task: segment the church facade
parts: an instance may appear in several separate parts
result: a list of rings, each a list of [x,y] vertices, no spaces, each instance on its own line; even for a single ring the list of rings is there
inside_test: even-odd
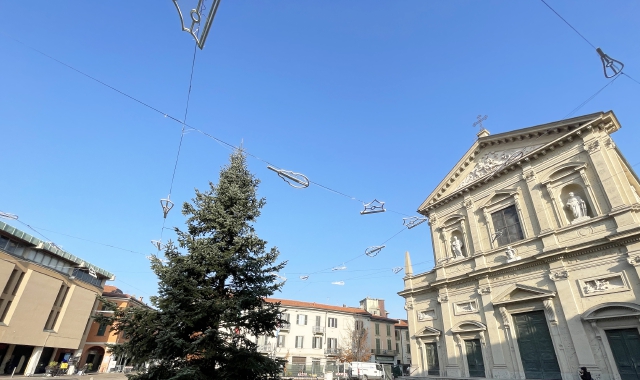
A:
[[[404,289],[399,293],[405,300],[411,338],[412,376],[579,380],[579,368],[585,367],[596,380],[640,380],[640,181],[610,136],[621,128],[613,112],[603,112],[493,135],[483,128],[474,144],[420,206],[418,211],[428,218],[431,230],[435,267],[426,273],[414,274],[408,252],[405,259]]]

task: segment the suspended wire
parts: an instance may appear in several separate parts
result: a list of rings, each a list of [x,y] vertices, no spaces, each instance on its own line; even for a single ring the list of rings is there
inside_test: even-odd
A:
[[[171,180],[169,194],[169,199],[171,195],[173,187],[178,164],[182,145],[185,133],[185,127],[189,108],[193,77],[196,58],[197,50],[197,44],[194,43],[194,50],[192,60],[190,77],[184,115],[183,118],[181,132],[178,149],[173,170]],[[166,223],[166,216],[164,217],[162,226],[160,239],[162,240],[165,227]]]
[[[583,35],[565,19],[556,11],[544,0],[540,0],[563,21],[572,29],[585,41],[594,49],[598,48],[593,44]]]
[[[184,129],[188,128],[214,140],[233,150],[238,150],[239,147],[218,138],[204,131],[194,127],[186,123],[186,110],[185,113],[185,120],[182,121],[177,118],[154,107],[88,74],[66,63],[57,59],[52,56],[21,41],[3,32],[0,32],[8,38],[56,62],[94,81],[146,107],[151,110],[156,112],[182,125],[183,135]],[[356,198],[315,182],[309,181],[326,190],[363,203],[365,202]],[[280,167],[272,163],[243,149],[242,149],[245,154],[271,166]],[[388,211],[407,216],[410,215],[387,209]],[[195,60],[195,52],[194,54],[194,62]],[[193,66],[192,68],[192,76],[193,74]],[[190,85],[189,94],[191,88]]]
[[[588,98],[578,106],[571,111],[570,113],[563,117],[564,118],[570,117],[571,116],[580,109],[592,100],[601,92],[621,76],[617,75],[614,78],[609,81],[601,88],[595,93]]]
[[[640,85],[640,81],[637,80],[633,78],[624,72],[621,72],[621,74],[626,76],[630,79],[636,83]]]

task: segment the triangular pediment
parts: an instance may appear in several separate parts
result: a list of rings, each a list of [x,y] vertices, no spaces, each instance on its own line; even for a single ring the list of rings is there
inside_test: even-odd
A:
[[[441,331],[437,329],[430,327],[425,327],[422,331],[415,335],[418,337],[430,337],[439,336],[441,335]]]
[[[612,112],[605,113],[601,112],[541,125],[511,131],[494,135],[482,134],[421,205],[418,211],[427,216],[432,209],[441,204],[450,202],[462,197],[464,192],[483,186],[493,179],[517,169],[523,160],[529,161],[540,157],[555,147],[555,144],[563,144],[565,139],[573,140],[572,135],[589,124],[598,123],[604,119],[611,118],[616,126],[619,126]]]
[[[556,293],[552,291],[521,284],[512,284],[504,292],[494,299],[493,304],[495,305],[526,301],[536,299],[545,299],[551,297],[555,297]]]

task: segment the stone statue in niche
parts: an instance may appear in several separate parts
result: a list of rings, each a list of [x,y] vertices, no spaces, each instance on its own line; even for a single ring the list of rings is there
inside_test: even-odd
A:
[[[572,215],[574,219],[571,222],[572,224],[586,220],[590,218],[587,214],[586,204],[583,199],[579,196],[574,194],[573,192],[569,192],[569,196],[567,200],[565,208],[571,211]]]
[[[461,241],[459,240],[457,236],[454,236],[451,242],[451,246],[453,255],[453,258],[456,259],[464,257],[462,253],[462,249],[463,245]]]
[[[510,246],[508,246],[506,251],[505,253],[507,257],[507,263],[508,263],[519,260],[522,258],[520,256],[516,256],[516,253],[514,249]]]

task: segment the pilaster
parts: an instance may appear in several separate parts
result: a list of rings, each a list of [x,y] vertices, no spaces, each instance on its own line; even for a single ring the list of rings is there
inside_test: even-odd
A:
[[[453,325],[452,320],[451,309],[448,297],[448,293],[446,287],[439,289],[438,301],[440,305],[443,327],[444,340],[446,352],[446,363],[444,363],[446,370],[446,376],[461,377],[462,374],[458,354],[456,348],[457,344],[454,340],[452,329]]]
[[[25,376],[30,376],[34,374],[43,351],[44,347],[45,346],[39,346],[34,348],[30,357],[26,365],[24,372]]]
[[[490,280],[486,276],[478,281],[478,293],[481,297],[482,303],[482,310],[485,323],[487,327],[488,345],[490,347],[493,361],[492,365],[491,372],[493,378],[511,378],[511,375],[508,370],[505,359],[497,321],[495,317],[495,311],[492,302],[492,292]]]
[[[535,214],[532,216],[532,220],[536,221],[538,229],[535,233],[538,234],[543,234],[552,231],[552,227],[549,215],[547,209],[544,204],[545,202],[542,191],[540,190],[540,186],[537,182],[538,179],[535,172],[530,166],[523,167],[523,179],[525,180],[530,199],[534,207]]]
[[[563,258],[560,258],[549,263],[549,278],[555,282],[555,286],[558,296],[565,318],[580,367],[587,367],[595,378],[599,378],[601,372],[597,365],[585,330],[580,317],[581,312],[578,305],[569,280],[570,275],[568,271],[564,266]]]
[[[470,196],[466,195],[464,199],[463,204],[465,206],[466,218],[469,224],[472,244],[473,244],[473,253],[475,254],[479,253],[483,250],[480,237],[481,236],[480,229],[474,210],[474,205],[473,201]]]
[[[622,208],[625,204],[623,194],[620,190],[619,180],[615,170],[607,154],[603,151],[599,136],[601,134],[595,131],[589,136],[593,138],[585,138],[583,147],[585,152],[587,152],[596,174],[604,190],[605,196],[610,206],[612,211]]]

